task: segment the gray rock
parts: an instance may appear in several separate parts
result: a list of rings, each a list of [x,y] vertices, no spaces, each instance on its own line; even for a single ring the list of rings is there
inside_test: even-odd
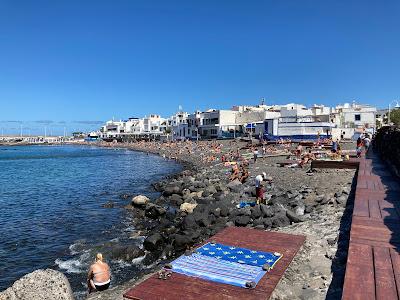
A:
[[[217,192],[216,188],[212,185],[209,185],[205,190],[205,192],[209,192],[207,193],[212,194],[218,193]]]
[[[171,196],[173,194],[179,194],[180,192],[181,191],[179,186],[172,184],[170,185],[169,185],[164,188],[163,195],[166,196]]]
[[[348,187],[343,187],[342,189],[342,193],[348,195],[350,194],[351,189]]]
[[[240,191],[242,187],[242,183],[237,179],[235,180],[230,182],[227,186],[231,191],[238,192]]]
[[[345,207],[347,203],[347,197],[344,195],[341,196],[337,198],[336,197],[336,202],[342,206],[343,207]]]
[[[274,212],[272,208],[266,205],[262,204],[261,203],[260,207],[264,217],[270,217],[274,216]]]
[[[305,212],[305,206],[297,206],[295,209],[295,211],[296,215],[301,216],[303,216]]]
[[[27,299],[32,300],[40,300],[44,299],[51,300],[73,300],[74,298],[68,279],[60,272],[50,269],[44,270],[37,270],[24,276],[18,280],[8,289],[0,293],[0,299],[13,300],[23,300]]]
[[[290,221],[296,223],[303,222],[304,220],[303,218],[299,216],[295,213],[290,210],[287,210],[286,212],[286,216],[288,217]]]

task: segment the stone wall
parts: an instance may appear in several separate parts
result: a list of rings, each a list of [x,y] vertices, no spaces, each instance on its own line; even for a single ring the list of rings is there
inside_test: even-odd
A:
[[[379,129],[374,139],[373,146],[374,150],[378,152],[382,159],[386,161],[394,173],[398,176],[400,176],[400,128],[396,127],[392,127],[386,126],[388,127],[383,127]]]

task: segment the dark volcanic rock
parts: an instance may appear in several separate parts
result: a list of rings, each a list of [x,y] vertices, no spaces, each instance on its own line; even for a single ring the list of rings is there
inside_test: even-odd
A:
[[[113,201],[109,201],[105,203],[101,206],[104,208],[114,208],[115,204]]]
[[[143,244],[145,249],[149,251],[153,251],[158,249],[162,246],[163,242],[163,238],[162,237],[159,233],[155,233],[149,236],[145,239]]]
[[[260,205],[255,205],[255,206],[251,208],[251,217],[254,219],[256,219],[262,216],[263,214],[263,212],[261,210]]]
[[[177,234],[172,237],[173,242],[173,246],[174,245],[176,250],[181,251],[186,249],[188,245],[192,243],[192,238],[187,235],[181,234]]]
[[[109,255],[111,259],[117,259],[115,260],[121,259],[125,261],[131,261],[135,258],[143,256],[145,254],[143,250],[138,247],[134,245],[122,246],[123,245],[118,245],[111,248]]]
[[[250,216],[244,215],[240,215],[242,216],[237,216],[234,221],[235,223],[235,225],[240,226],[247,226],[245,225],[249,224],[250,220],[251,220]]]
[[[272,223],[272,227],[274,228],[278,227],[282,227],[290,225],[290,221],[288,217],[287,218],[286,213],[282,213],[282,212],[278,214],[271,218]]]
[[[174,194],[179,194],[180,192],[180,187],[176,185],[170,184],[172,185],[169,185],[164,188],[163,195],[166,196],[170,196]]]
[[[145,215],[150,218],[155,219],[156,219],[160,216],[165,214],[166,213],[166,209],[162,207],[152,203],[148,203],[146,206],[145,211]]]
[[[274,216],[274,210],[270,207],[266,205],[262,204],[261,203],[260,207],[264,217],[270,217]]]
[[[185,230],[192,229],[196,229],[198,227],[195,219],[193,215],[191,214],[184,217],[182,224],[182,228]]]

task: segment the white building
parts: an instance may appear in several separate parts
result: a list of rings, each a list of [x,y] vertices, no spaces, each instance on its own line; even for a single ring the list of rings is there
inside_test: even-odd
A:
[[[189,136],[188,118],[189,114],[180,110],[174,115],[169,118],[167,124],[168,128],[171,133],[174,140],[183,140],[190,137]]]
[[[125,133],[125,122],[120,120],[121,121],[117,121],[112,120],[108,121],[107,121],[105,125],[103,125],[100,129],[101,134],[101,138],[108,138],[106,139],[118,138],[123,134]]]
[[[333,122],[339,126],[337,127],[346,128],[371,129],[374,129],[376,126],[376,114],[377,110],[376,107],[365,105],[358,104],[352,103],[354,104],[345,103],[347,104],[337,106],[333,115]]]

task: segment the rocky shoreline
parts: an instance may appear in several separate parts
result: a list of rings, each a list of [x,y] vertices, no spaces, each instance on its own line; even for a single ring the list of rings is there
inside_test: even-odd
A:
[[[309,170],[309,166],[304,168],[292,168],[280,167],[278,163],[286,158],[282,156],[274,156],[258,159],[254,164],[251,160],[248,165],[250,176],[244,183],[229,179],[231,168],[220,162],[221,155],[228,156],[238,153],[244,158],[252,152],[244,143],[236,141],[196,142],[184,142],[171,144],[154,142],[144,142],[129,144],[105,144],[101,146],[125,148],[157,154],[168,159],[174,159],[184,164],[183,171],[153,185],[154,189],[162,195],[156,199],[149,199],[137,194],[126,207],[132,213],[136,235],[144,238],[143,248],[130,249],[130,260],[145,255],[141,263],[149,267],[148,272],[156,270],[191,247],[210,237],[227,226],[244,226],[262,230],[273,230],[297,234],[306,234],[307,240],[274,292],[272,299],[324,299],[328,296],[332,299],[339,299],[341,294],[341,280],[343,280],[347,251],[346,241],[350,223],[345,221],[347,210],[351,209],[354,170]],[[250,207],[238,208],[237,205],[242,202],[255,201],[254,177],[265,171],[272,179],[272,183],[266,185],[266,203]],[[139,278],[135,278],[126,283],[115,287],[108,291],[91,295],[89,299],[122,299],[123,291],[137,283]],[[273,152],[280,151],[284,153],[288,151],[287,147],[282,145],[267,150]]]

